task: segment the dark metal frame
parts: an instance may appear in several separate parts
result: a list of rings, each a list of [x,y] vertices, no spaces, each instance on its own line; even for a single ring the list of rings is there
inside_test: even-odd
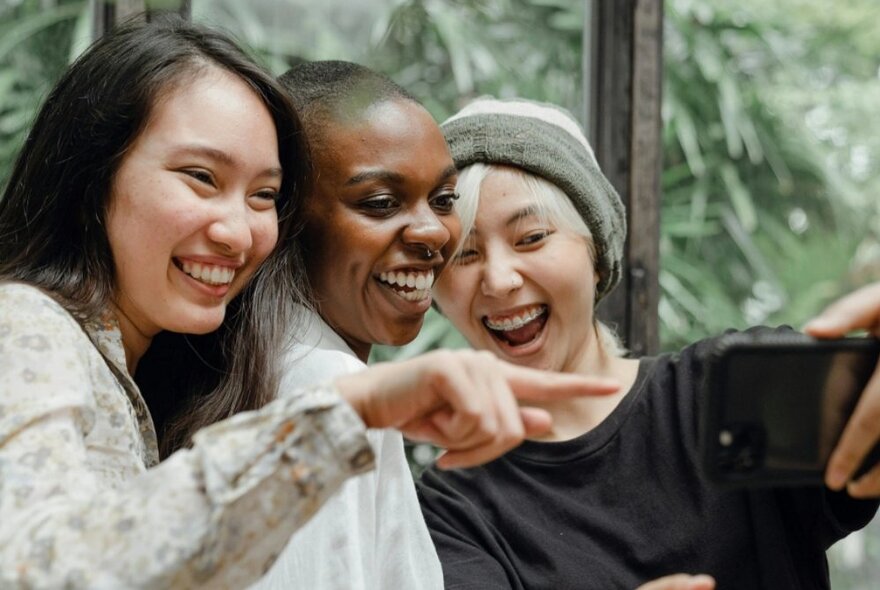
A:
[[[173,3],[166,0],[158,4],[161,8],[152,8],[150,0],[91,0],[93,11],[92,34],[94,40],[113,28],[115,24],[137,14],[144,14],[148,20],[152,14],[169,11],[168,6]],[[173,11],[188,19],[191,18],[191,0],[178,0],[174,3],[178,7]]]
[[[625,251],[624,274],[620,284],[600,305],[597,311],[602,320],[614,326],[634,356],[657,353],[659,346],[658,302],[659,298],[659,251],[660,175],[662,167],[661,136],[662,44],[663,0],[587,0],[591,51],[585,51],[585,57],[592,60],[585,71],[586,120],[601,168],[622,197],[627,210],[628,232]]]

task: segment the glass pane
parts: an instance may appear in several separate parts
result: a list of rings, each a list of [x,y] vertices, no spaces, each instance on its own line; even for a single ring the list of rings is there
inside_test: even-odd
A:
[[[0,188],[5,185],[13,160],[19,150],[36,112],[44,97],[68,64],[87,46],[91,38],[91,14],[88,0],[1,0],[0,5]]]
[[[880,98],[880,4],[874,0],[848,0],[831,5],[823,0],[744,0],[734,3],[723,0],[664,0],[664,149],[660,324],[664,349],[670,350],[724,329],[758,324],[799,326],[834,298],[860,284],[880,279],[880,124],[875,116]],[[834,588],[845,590],[876,588],[880,573],[880,518],[836,545],[829,553]]]
[[[579,114],[583,110],[581,62],[583,40],[584,2],[507,0],[465,0],[458,2],[431,1],[365,0],[355,3],[345,0],[258,0],[247,3],[231,0],[193,0],[193,20],[219,25],[235,33],[242,42],[258,51],[268,67],[278,75],[299,60],[342,59],[362,63],[385,73],[417,96],[440,121],[451,114],[466,100],[477,95],[520,96],[556,102]]]

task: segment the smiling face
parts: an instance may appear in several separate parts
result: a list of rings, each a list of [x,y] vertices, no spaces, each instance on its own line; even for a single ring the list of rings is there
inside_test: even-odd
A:
[[[271,114],[251,88],[234,75],[211,66],[195,78],[177,86],[155,103],[148,123],[124,157],[112,184],[107,215],[107,232],[115,267],[114,301],[127,350],[144,351],[153,335],[163,330],[199,334],[217,329],[223,320],[227,303],[238,293],[274,247],[278,235],[275,202],[281,183],[276,131]]]
[[[408,99],[398,98],[371,105],[356,120],[326,123],[313,158],[318,177],[306,205],[306,224],[303,241],[308,274],[322,317],[343,337],[360,359],[366,359],[372,344],[404,344],[416,337],[431,303],[430,287],[452,252],[460,235],[460,222],[453,208],[457,173],[441,131],[426,109]]]
[[[501,358],[521,365],[575,373],[596,362],[600,355],[593,323],[595,289],[597,281],[587,239],[571,230],[554,227],[540,214],[539,197],[525,184],[523,174],[515,169],[500,167],[493,170],[482,182],[474,226],[455,260],[438,280],[434,290],[439,307],[474,348],[490,350]]]

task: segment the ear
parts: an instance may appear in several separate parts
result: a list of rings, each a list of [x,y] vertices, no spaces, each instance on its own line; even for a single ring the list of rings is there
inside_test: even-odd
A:
[[[594,307],[599,302],[600,296],[598,289],[598,286],[602,278],[598,268],[594,265],[593,281],[594,285],[593,286],[593,301]],[[596,319],[595,312],[595,308],[593,318]]]

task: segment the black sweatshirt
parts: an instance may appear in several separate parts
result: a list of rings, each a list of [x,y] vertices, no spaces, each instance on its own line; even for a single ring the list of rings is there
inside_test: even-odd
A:
[[[723,492],[703,479],[697,453],[698,392],[711,339],[686,348],[680,354],[641,359],[637,381],[615,410],[598,427],[575,439],[552,443],[528,442],[496,461],[478,468],[445,472],[430,467],[419,483],[419,498],[442,564],[447,589],[632,589],[645,582],[672,573],[706,573],[715,576],[718,590],[751,589],[809,589],[830,588],[825,550],[836,541],[868,523],[877,509],[876,501],[858,501],[820,487]]]

